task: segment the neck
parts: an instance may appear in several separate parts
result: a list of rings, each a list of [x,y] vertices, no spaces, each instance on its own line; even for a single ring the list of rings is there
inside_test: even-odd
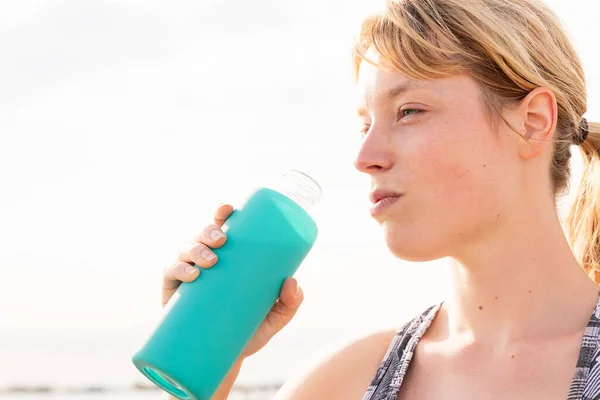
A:
[[[469,245],[467,249],[452,258],[451,268],[452,290],[440,313],[443,329],[449,335],[467,334],[474,339],[498,343],[508,343],[533,337],[539,338],[577,333],[584,329],[598,300],[599,288],[584,272],[575,259],[564,235],[554,208],[544,210],[540,206],[535,214],[513,215],[497,232]]]

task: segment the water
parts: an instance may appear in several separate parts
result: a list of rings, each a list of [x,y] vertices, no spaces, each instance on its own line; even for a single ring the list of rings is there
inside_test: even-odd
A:
[[[110,393],[89,395],[56,395],[34,394],[27,394],[23,395],[19,394],[4,395],[0,395],[0,400],[78,400],[109,400],[107,399],[116,400],[166,400],[168,396],[159,392],[149,394],[129,394],[125,393],[121,394]],[[243,400],[243,397],[239,398]]]
[[[167,398],[166,394],[142,395],[129,395],[125,394],[121,395],[109,394],[103,395],[86,396],[76,395],[51,395],[47,396],[41,395],[18,395],[0,396],[0,400],[89,400],[158,400],[166,400]],[[269,400],[273,398],[273,396],[263,395],[243,395],[233,395],[229,396],[228,400]]]
[[[0,395],[0,400],[69,400],[109,400],[107,399],[116,400],[166,400],[167,396],[159,392],[149,394],[130,394],[126,393],[120,394],[111,393],[87,395],[56,395],[34,394],[27,394],[21,395],[22,394]]]
[[[112,392],[99,394],[75,394],[71,395],[67,394],[12,394],[0,395],[0,400],[110,400],[166,400],[167,396],[165,392],[156,391],[151,393],[116,393]],[[251,393],[237,393],[233,392],[228,398],[228,400],[269,400],[274,397],[274,393],[259,392]]]

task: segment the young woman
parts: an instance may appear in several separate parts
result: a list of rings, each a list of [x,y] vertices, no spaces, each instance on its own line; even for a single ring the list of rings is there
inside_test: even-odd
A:
[[[586,122],[586,91],[583,69],[556,16],[542,3],[532,0],[406,0],[389,2],[383,13],[369,18],[363,24],[354,52],[364,138],[354,166],[372,178],[372,216],[379,222],[391,253],[404,260],[425,261],[448,257],[453,259],[451,296],[397,330],[375,333],[340,348],[285,384],[276,398],[290,400],[335,399],[394,400],[460,399],[561,400],[600,399],[600,199],[600,125]],[[208,269],[217,262],[210,249],[222,246],[227,239],[220,228],[233,209],[225,204],[216,211],[215,220],[180,254],[179,261],[165,271],[163,299],[166,303],[180,282],[194,280],[200,272],[189,264]],[[292,319],[304,296],[292,277],[283,284],[279,300],[213,398],[226,399],[244,359],[258,351]],[[578,145],[585,162],[584,178],[563,231],[556,209],[556,197],[567,190],[572,145]]]

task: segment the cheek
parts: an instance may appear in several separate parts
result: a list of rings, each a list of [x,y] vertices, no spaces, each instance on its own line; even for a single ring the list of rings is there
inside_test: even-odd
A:
[[[511,186],[513,182],[507,160],[495,142],[493,133],[472,130],[460,133],[436,131],[437,140],[426,140],[419,144],[419,149],[410,156],[406,155],[404,168],[410,178],[406,188],[408,193],[406,207],[396,221],[392,220],[383,225],[386,242],[392,253],[401,258],[411,261],[425,261],[446,256],[452,244],[465,239],[486,229],[503,214],[510,203]],[[491,135],[477,137],[473,135]]]
[[[418,150],[419,157],[413,161],[415,184],[423,194],[424,200],[436,205],[436,212],[467,212],[494,207],[508,188],[510,182],[507,178],[508,166],[495,135],[488,128],[486,122],[479,117],[465,115],[457,121],[449,121],[431,133]]]

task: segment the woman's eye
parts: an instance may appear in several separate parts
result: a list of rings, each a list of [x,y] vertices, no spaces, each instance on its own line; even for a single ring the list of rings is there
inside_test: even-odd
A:
[[[417,109],[403,109],[405,110],[400,110],[399,114],[399,118],[401,118],[409,116],[414,114],[418,114],[423,112],[423,110]]]

